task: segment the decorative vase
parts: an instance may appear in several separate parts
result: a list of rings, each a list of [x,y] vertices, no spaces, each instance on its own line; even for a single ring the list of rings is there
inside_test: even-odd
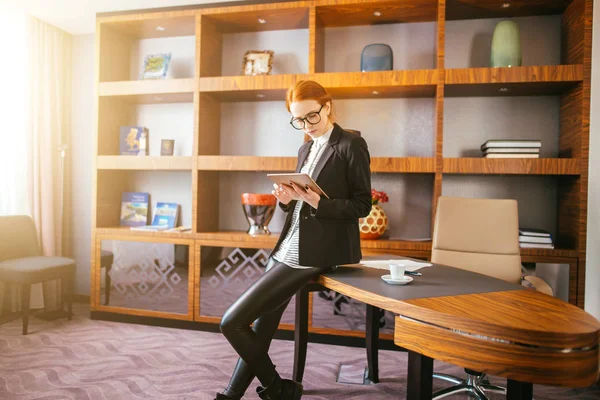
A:
[[[262,235],[270,235],[271,233],[268,228],[268,225],[273,216],[277,202],[277,200],[275,196],[271,194],[243,193],[241,196],[243,210],[246,218],[249,224],[249,228],[247,233],[253,236]]]
[[[492,67],[514,67],[521,66],[522,62],[522,58],[520,36],[518,24],[512,21],[501,21],[495,27],[492,40],[490,61]]]
[[[359,219],[359,223],[360,237],[367,240],[379,238],[388,228],[388,219],[382,207],[377,204],[373,204],[368,216]]]

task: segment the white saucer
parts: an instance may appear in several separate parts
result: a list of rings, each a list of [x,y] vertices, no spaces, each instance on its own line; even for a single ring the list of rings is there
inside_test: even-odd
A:
[[[385,281],[385,282],[390,284],[397,285],[405,285],[413,281],[413,278],[409,276],[405,275],[402,279],[398,279],[396,280],[392,279],[390,274],[387,274],[380,277]]]

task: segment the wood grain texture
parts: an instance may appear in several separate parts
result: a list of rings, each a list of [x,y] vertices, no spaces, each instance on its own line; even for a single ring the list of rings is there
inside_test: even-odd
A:
[[[423,22],[435,21],[437,16],[437,1],[431,0],[393,1],[371,0],[316,0],[317,14],[324,27],[335,27],[369,25],[378,25],[394,23]],[[376,11],[380,13],[380,16],[375,15]]]
[[[97,169],[128,170],[184,170],[191,171],[193,158],[190,156],[148,156],[144,157],[130,156],[97,156]]]
[[[214,231],[218,229],[219,223],[219,215],[218,211],[219,203],[219,172],[209,171],[198,171],[197,208],[197,232]]]
[[[103,25],[108,27],[121,35],[127,36],[137,40],[145,39],[175,37],[182,36],[195,36],[195,13],[190,11],[180,11],[178,12],[169,12],[131,15],[120,17],[99,18]],[[159,29],[164,27],[164,31]]]
[[[97,177],[97,187],[96,206],[94,211],[96,215],[96,224],[95,228],[117,226],[119,226],[121,205],[121,201],[122,193],[128,191],[128,172],[109,170],[97,170],[95,173]]]
[[[297,161],[297,157],[275,157],[253,156],[229,156],[219,155],[211,156],[205,155],[198,157],[198,163],[197,165],[199,170],[232,171],[282,171],[291,172],[295,171]]]
[[[298,1],[296,2],[268,3],[255,5],[222,7],[202,10],[203,18],[209,18],[216,26],[221,33],[232,33],[285,30],[294,29],[308,29],[308,15],[309,7],[313,5],[313,1]],[[260,24],[259,19],[266,20]]]
[[[580,171],[580,160],[568,158],[548,158],[530,159],[518,158],[492,159],[471,157],[473,158],[443,158],[443,174],[491,174],[546,175],[579,175]]]
[[[99,93],[100,97],[116,96],[131,103],[142,104],[188,103],[193,103],[193,95],[197,86],[195,79],[191,78],[189,79],[147,80],[133,81],[103,82],[99,84]]]
[[[586,0],[573,0],[569,6],[565,10],[562,16],[561,37],[561,62],[564,64],[582,64],[584,61],[584,50],[586,38],[584,37],[585,27],[584,15],[586,6]],[[589,16],[591,17],[591,10]]]
[[[441,361],[482,372],[494,376],[545,385],[575,387],[586,387],[596,382],[598,374],[598,348],[575,353],[562,353],[540,349],[536,349],[512,343],[501,343],[465,335],[445,329],[396,317],[395,330],[395,344],[402,347]]]
[[[323,25],[318,16],[316,7],[311,7],[309,13],[309,74],[324,72],[325,52],[325,33]]]
[[[99,73],[97,82],[118,81],[130,80],[130,60],[132,43],[132,39],[117,32],[102,24],[97,23],[96,30],[97,37],[96,41],[97,51],[96,66]]]
[[[428,157],[371,157],[371,172],[376,173],[434,173],[435,171],[434,158]]]
[[[116,239],[125,237],[129,240],[133,240],[130,238],[150,238],[154,241],[162,243],[163,238],[165,243],[171,243],[173,238],[174,239],[194,240],[195,236],[193,232],[177,232],[155,231],[140,231],[132,230],[128,227],[117,226],[111,227],[106,227],[96,228],[96,233],[103,236],[105,240],[118,240]]]
[[[220,76],[222,69],[223,36],[219,31],[216,23],[207,17],[201,16],[200,19],[200,37],[195,39],[199,45],[199,49],[196,50],[199,52],[199,63],[200,77],[205,77]]]
[[[450,97],[465,96],[522,96],[560,94],[567,91],[583,79],[583,68],[581,64],[576,65],[538,66],[503,68],[477,68],[449,69],[445,71],[446,95]]]
[[[565,257],[578,257],[579,252],[572,247],[558,247],[554,249],[530,248],[520,249],[521,256],[530,257],[531,261],[538,260],[548,257],[560,258]],[[558,239],[557,242],[558,245]]]
[[[497,18],[508,18],[528,16],[546,15],[561,14],[565,9],[571,0],[467,0],[447,0],[447,20],[468,19]],[[510,7],[505,8],[502,4],[510,4]]]
[[[444,133],[444,105],[446,74],[445,69],[445,44],[446,22],[446,0],[438,0],[437,19],[436,58],[436,64],[439,76],[439,79],[436,90],[436,103],[433,117],[434,119],[435,134],[434,143],[435,173],[433,181],[431,208],[431,215],[430,230],[433,230],[437,208],[438,198],[442,195],[443,179],[443,155]]]

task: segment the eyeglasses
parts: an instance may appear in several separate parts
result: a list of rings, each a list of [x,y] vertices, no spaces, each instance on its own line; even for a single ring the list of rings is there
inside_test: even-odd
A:
[[[324,105],[323,104],[318,111],[314,111],[309,113],[303,118],[292,118],[290,122],[293,128],[297,130],[301,130],[305,128],[306,123],[313,125],[317,124],[321,121],[321,117],[320,113]]]

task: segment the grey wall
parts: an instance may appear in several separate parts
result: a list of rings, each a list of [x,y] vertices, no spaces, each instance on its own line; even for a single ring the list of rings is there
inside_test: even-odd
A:
[[[480,143],[490,136],[542,138],[542,156],[555,156],[558,136],[558,105],[556,97],[537,98],[449,98],[445,104],[445,157],[476,155]],[[74,36],[73,49],[73,127],[71,156],[73,168],[73,246],[78,267],[77,293],[89,293],[92,170],[94,103],[94,35]],[[340,125],[360,130],[367,139],[373,156],[431,156],[433,149],[433,99],[380,99],[372,101],[344,100],[336,102]],[[326,71],[353,71],[359,69],[361,49],[368,43],[385,41],[393,47],[395,68],[430,68],[434,67],[435,25],[427,24],[326,29]],[[286,125],[289,118],[283,101],[273,102],[226,104],[223,108],[221,154],[246,154],[295,156],[303,137]],[[451,177],[444,181],[443,194],[464,196],[512,197],[520,201],[521,222],[554,231],[556,223],[554,217],[556,186],[551,178],[529,177],[495,177],[483,179],[472,177]],[[431,237],[430,216],[432,181],[428,176],[395,174],[374,174],[372,187],[389,192],[390,202],[383,205],[391,220],[389,236],[414,238]],[[243,53],[248,48],[277,50],[274,72],[305,72],[307,68],[307,36],[305,31],[291,31],[284,34],[249,34],[242,45],[237,43],[235,35],[228,35],[224,42],[223,75],[239,74]],[[594,116],[600,112],[600,102],[592,101],[590,157],[590,190],[586,309],[599,316],[600,250],[592,244],[600,242],[600,228],[592,222],[600,220],[600,186],[600,145],[597,138],[600,124]],[[476,21],[448,22],[447,31],[446,67],[486,66],[489,56],[489,44],[496,21]],[[222,229],[244,229],[246,225],[238,196],[244,191],[267,192],[271,187],[262,172],[221,173],[219,221]],[[559,37],[560,21],[555,17],[520,18],[525,65],[559,63]],[[175,151],[183,155],[192,154],[188,141],[191,137],[191,111],[188,106],[142,106],[137,111],[144,114],[160,138],[175,134],[181,147]],[[184,204],[184,223],[191,216],[190,177],[187,173],[169,173],[159,174],[141,172],[133,174],[141,189],[147,189],[161,196],[172,196]],[[188,47],[189,38],[171,42],[140,43],[139,51],[132,56],[132,77],[144,52],[169,47]],[[189,76],[191,57],[182,53],[180,58],[188,60],[173,71],[182,77]],[[600,65],[599,29],[595,30],[593,65]],[[600,96],[600,78],[595,70],[593,77],[592,98]],[[271,225],[274,231],[281,231],[282,217],[278,211]],[[169,190],[159,191],[165,180],[173,182]],[[151,136],[151,151],[156,148],[157,135]],[[289,51],[289,42],[298,44]],[[594,19],[600,21],[598,8]]]

